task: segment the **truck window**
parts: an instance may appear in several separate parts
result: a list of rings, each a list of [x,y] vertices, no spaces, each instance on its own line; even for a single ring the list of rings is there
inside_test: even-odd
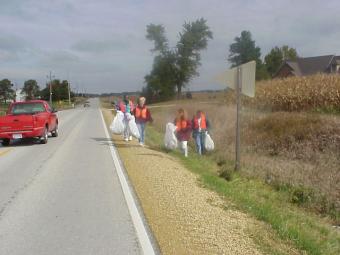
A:
[[[27,103],[23,104],[14,104],[12,108],[11,112],[13,115],[28,114],[33,114],[41,112],[45,112],[45,109],[43,104],[41,103]]]

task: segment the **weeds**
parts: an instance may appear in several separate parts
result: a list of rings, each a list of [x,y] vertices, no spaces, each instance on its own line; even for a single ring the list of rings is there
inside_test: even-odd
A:
[[[222,170],[232,174],[229,181],[222,179],[217,173],[217,166],[216,162],[209,158],[195,155],[185,158],[177,152],[171,152],[172,155],[180,158],[185,166],[193,172],[199,175],[204,185],[233,201],[238,208],[254,216],[258,219],[268,223],[277,233],[282,239],[293,242],[300,250],[313,255],[324,255],[322,254],[337,255],[340,251],[340,235],[325,221],[300,207],[309,201],[309,193],[299,188],[295,189],[289,186],[279,186],[275,189],[261,181],[250,178],[246,178],[239,174],[232,171],[233,162],[221,160],[219,164]],[[147,132],[147,141],[153,149],[162,142],[162,134],[152,127],[148,127]],[[298,207],[292,202],[294,196],[297,202],[301,202]]]

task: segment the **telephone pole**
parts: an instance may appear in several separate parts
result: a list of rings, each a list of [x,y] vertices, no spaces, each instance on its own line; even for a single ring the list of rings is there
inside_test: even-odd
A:
[[[52,77],[52,71],[50,71],[48,76],[47,77],[49,80],[49,103],[52,108],[52,78],[56,77],[53,75]]]

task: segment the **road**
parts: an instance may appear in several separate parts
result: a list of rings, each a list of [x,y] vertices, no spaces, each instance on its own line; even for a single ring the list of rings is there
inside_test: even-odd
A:
[[[31,142],[21,142],[5,148],[0,146],[0,254],[21,255],[33,254],[37,255],[44,254],[140,254],[144,252],[135,222],[129,211],[129,205],[126,201],[109,147],[110,143],[106,136],[97,100],[91,100],[91,108],[79,108],[58,113],[60,121],[59,138],[50,138],[47,145],[35,144]]]

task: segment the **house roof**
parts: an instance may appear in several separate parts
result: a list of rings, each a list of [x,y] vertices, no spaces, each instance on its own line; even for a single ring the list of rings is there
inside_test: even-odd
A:
[[[286,62],[285,63],[291,68],[293,73],[297,76],[301,76],[301,72],[299,66],[297,62],[293,61],[286,60]]]
[[[292,73],[297,76],[303,76],[310,75],[327,71],[330,65],[335,63],[340,65],[340,56],[330,55],[324,55],[326,56],[321,56],[302,58],[298,58],[294,61],[290,60],[286,60],[281,66],[274,76],[275,77],[280,71],[282,67],[286,65],[290,68]]]
[[[334,55],[325,55],[327,56],[322,56],[303,58],[297,58],[296,61],[297,64],[301,73],[301,75],[309,75],[314,74],[320,72],[324,72],[329,66],[331,62],[334,57]]]

